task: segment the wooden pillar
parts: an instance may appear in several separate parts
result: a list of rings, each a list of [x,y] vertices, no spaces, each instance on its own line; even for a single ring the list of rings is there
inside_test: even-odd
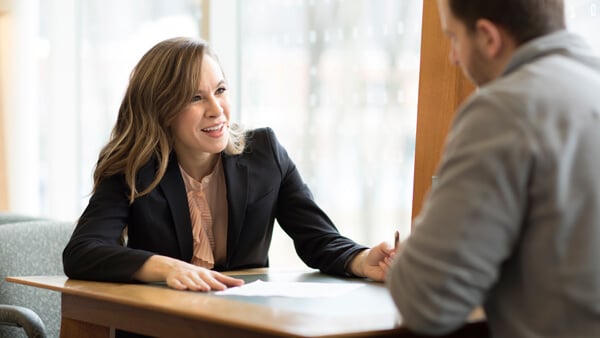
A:
[[[449,41],[442,31],[440,25],[436,0],[423,0],[423,8],[421,55],[417,126],[416,139],[412,214],[414,219],[419,213],[424,199],[431,185],[432,177],[436,170],[444,147],[446,136],[453,119],[455,111],[468,95],[473,91],[474,87],[462,73],[459,67],[449,63]]]
[[[7,36],[6,14],[0,10],[0,211],[5,211],[9,209],[8,196],[8,179],[6,155],[6,146],[7,142],[6,135],[5,118],[6,114],[5,109],[6,106],[5,95],[6,63],[6,51],[9,50],[7,43]]]
[[[211,24],[211,12],[210,14],[211,6],[211,0],[201,0],[201,12],[202,16],[200,28],[200,36],[206,40],[212,45],[211,40],[210,42],[211,36],[211,30],[210,32]]]

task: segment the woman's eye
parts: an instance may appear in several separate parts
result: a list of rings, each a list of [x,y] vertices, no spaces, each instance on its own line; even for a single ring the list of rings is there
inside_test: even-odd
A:
[[[216,93],[217,95],[222,94],[228,89],[225,87],[219,87],[216,91]]]
[[[202,100],[202,96],[198,95],[194,95],[196,96],[193,96],[191,101],[194,102],[196,102]]]

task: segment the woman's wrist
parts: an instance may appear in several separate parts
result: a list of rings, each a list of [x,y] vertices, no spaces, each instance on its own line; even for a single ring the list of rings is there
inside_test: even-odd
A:
[[[369,249],[366,249],[362,250],[353,257],[349,265],[349,271],[352,275],[360,277],[365,277],[364,266]]]
[[[168,274],[179,262],[172,258],[166,256],[156,255],[152,255],[136,272],[133,277],[137,280],[144,282],[161,282],[165,281]]]

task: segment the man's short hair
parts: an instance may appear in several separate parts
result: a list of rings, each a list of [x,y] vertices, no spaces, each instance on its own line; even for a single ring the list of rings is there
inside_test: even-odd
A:
[[[465,24],[469,30],[474,30],[477,20],[482,19],[486,19],[504,28],[516,41],[519,45],[533,39],[565,28],[564,7],[564,0],[447,0],[453,15]]]

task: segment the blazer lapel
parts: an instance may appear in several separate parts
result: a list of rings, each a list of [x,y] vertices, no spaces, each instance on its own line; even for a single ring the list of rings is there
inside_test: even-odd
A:
[[[247,203],[248,181],[248,166],[241,161],[239,156],[222,155],[223,167],[227,189],[228,217],[227,248],[227,265],[229,261],[236,249],[244,221],[246,207]]]
[[[172,213],[173,222],[175,229],[181,255],[181,259],[187,262],[191,261],[193,253],[193,238],[190,214],[185,187],[180,171],[178,163],[174,151],[170,157],[168,166],[165,175],[159,184],[165,195]]]

